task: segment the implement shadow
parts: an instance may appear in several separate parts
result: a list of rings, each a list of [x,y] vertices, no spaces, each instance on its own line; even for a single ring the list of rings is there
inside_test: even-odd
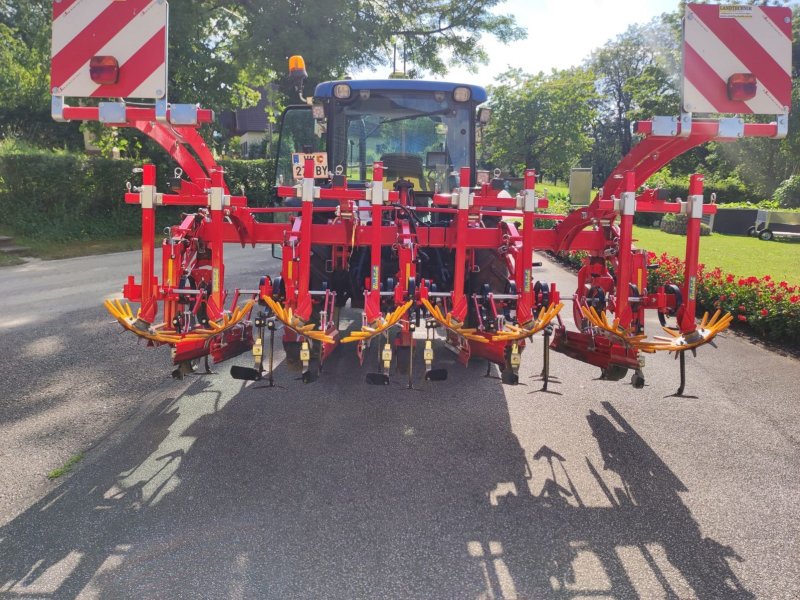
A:
[[[602,404],[608,416],[591,411],[586,417],[606,467],[622,480],[621,488],[605,481],[587,457],[589,469],[608,493],[608,506],[586,506],[575,483],[578,466],[569,465],[557,449],[541,448],[528,456],[513,431],[507,404],[499,382],[482,377],[481,369],[452,367],[446,385],[428,384],[429,393],[365,386],[352,355],[339,352],[327,363],[322,383],[306,386],[286,379],[287,390],[241,388],[220,401],[219,381],[198,380],[178,403],[160,408],[122,444],[120,452],[103,458],[95,469],[83,471],[0,531],[2,560],[0,590],[21,595],[39,584],[38,575],[65,560],[77,563],[50,595],[67,598],[85,590],[100,597],[383,598],[572,598],[580,595],[638,597],[641,593],[618,555],[620,546],[639,548],[645,557],[656,544],[699,598],[750,598],[725,561],[733,552],[706,538],[678,495],[684,486],[610,403]],[[659,595],[679,596],[651,556]],[[600,565],[599,574],[587,579],[583,564],[588,554]],[[532,468],[545,477],[544,486],[531,490]],[[160,461],[170,461],[169,478],[158,475]],[[191,412],[200,403],[211,409]],[[120,490],[108,499],[107,489]]]
[[[123,442],[98,460],[87,460],[77,471],[54,490],[0,529],[0,595],[7,597],[44,597],[73,598],[82,590],[105,561],[113,557],[121,557],[129,543],[126,529],[134,522],[143,502],[142,491],[147,482],[143,480],[136,485],[120,487],[125,474],[133,471],[157,450],[177,416],[173,398],[167,398],[158,404],[148,416],[128,434]],[[170,463],[171,456],[161,459]]]

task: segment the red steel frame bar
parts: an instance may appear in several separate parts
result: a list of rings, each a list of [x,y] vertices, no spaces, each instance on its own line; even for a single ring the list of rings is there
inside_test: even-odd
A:
[[[688,217],[686,241],[685,268],[683,292],[684,301],[682,314],[680,318],[680,328],[682,333],[688,333],[696,330],[696,286],[699,258],[700,229],[703,205],[703,188],[704,176],[699,174],[693,174],[690,179],[688,202],[686,206],[688,213]]]
[[[525,203],[523,207],[522,253],[516,257],[516,279],[517,289],[520,296],[517,308],[517,320],[523,324],[529,322],[533,317],[532,310],[534,306],[533,289],[533,263],[534,241],[534,213],[536,206],[535,192],[536,170],[530,169],[524,172],[524,187]]]
[[[620,320],[620,324],[627,328],[630,324],[632,316],[628,302],[632,268],[632,230],[636,201],[636,183],[634,171],[627,171],[624,176],[624,190],[620,202],[620,233],[616,290],[616,315]]]
[[[125,126],[134,121],[156,121],[156,112],[154,107],[125,106],[125,121],[118,123],[104,123],[110,126]],[[66,121],[73,120],[100,121],[99,107],[82,107],[64,106],[62,117]],[[199,124],[212,122],[214,118],[214,112],[210,109],[203,109],[199,108],[197,111],[197,121]],[[167,120],[169,121],[171,117],[171,110],[167,109]]]
[[[211,250],[212,282],[212,288],[210,297],[207,303],[207,312],[209,319],[219,319],[222,315],[224,304],[224,235],[223,228],[225,196],[223,182],[223,171],[220,167],[211,171],[210,208],[210,224],[209,239]]]
[[[141,301],[139,317],[144,321],[151,324],[154,322],[157,311],[156,292],[154,284],[155,275],[154,270],[155,216],[155,198],[156,170],[153,164],[144,164],[142,170],[142,188],[140,193],[142,216],[141,290]]]
[[[370,274],[370,288],[365,303],[365,312],[367,321],[372,322],[380,316],[380,295],[382,242],[381,237],[383,201],[383,163],[375,162],[373,166],[373,178],[371,192],[372,196],[371,201],[372,222],[370,226],[372,233],[372,239],[370,250],[371,269]],[[396,236],[396,228],[394,228]]]
[[[312,306],[309,297],[310,276],[311,268],[313,203],[314,199],[314,159],[306,159],[304,163],[304,176],[302,184],[300,236],[299,249],[299,273],[297,305],[297,312],[299,317],[304,320],[309,320]]]
[[[455,258],[453,287],[453,301],[452,314],[455,319],[463,322],[467,313],[467,304],[464,292],[465,280],[465,270],[469,212],[470,204],[470,167],[464,167],[460,170],[459,193],[456,221]]]

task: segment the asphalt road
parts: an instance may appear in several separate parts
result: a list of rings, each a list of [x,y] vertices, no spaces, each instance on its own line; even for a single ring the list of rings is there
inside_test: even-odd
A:
[[[0,596],[11,598],[661,598],[800,598],[800,416],[797,410],[800,363],[729,333],[688,360],[687,397],[671,397],[678,385],[677,363],[666,355],[648,359],[646,389],[598,379],[598,370],[553,353],[550,393],[540,392],[541,339],[524,354],[520,386],[508,387],[486,374],[483,364],[460,367],[440,348],[435,360],[450,369],[450,381],[407,388],[399,375],[388,388],[366,386],[353,350],[341,347],[327,365],[321,381],[306,386],[279,364],[277,389],[237,382],[222,373],[170,380],[167,351],[141,347],[105,315],[100,303],[117,291],[137,260],[133,253],[25,265],[0,269]],[[228,252],[227,282],[252,288],[262,269],[273,269],[264,249]],[[48,483],[44,475],[83,449],[87,456],[70,476]],[[548,262],[538,275],[571,293],[575,277]]]

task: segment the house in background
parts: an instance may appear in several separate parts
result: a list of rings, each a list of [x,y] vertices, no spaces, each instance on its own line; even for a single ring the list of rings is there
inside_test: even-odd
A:
[[[238,136],[240,141],[240,155],[245,159],[264,158],[263,145],[264,140],[270,138],[274,131],[274,125],[269,120],[269,112],[273,110],[268,97],[269,93],[265,88],[258,88],[260,99],[256,106],[234,111],[224,111],[220,116],[220,123],[226,131],[227,136]]]

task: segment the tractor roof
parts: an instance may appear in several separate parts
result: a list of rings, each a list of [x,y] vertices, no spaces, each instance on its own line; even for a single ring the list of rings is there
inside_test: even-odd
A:
[[[333,89],[335,85],[342,83],[349,85],[355,91],[366,89],[372,90],[411,91],[437,91],[450,92],[459,87],[468,87],[471,91],[471,98],[478,103],[486,102],[487,98],[486,90],[480,86],[448,82],[400,79],[387,79],[385,80],[343,80],[323,82],[317,85],[314,93],[314,97],[328,98],[333,96]]]

